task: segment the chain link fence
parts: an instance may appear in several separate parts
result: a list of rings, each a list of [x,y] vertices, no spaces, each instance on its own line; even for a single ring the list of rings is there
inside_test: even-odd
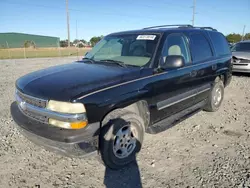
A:
[[[21,48],[1,48],[0,51],[0,59],[10,59],[29,58],[49,57],[58,57],[73,56],[77,56],[81,57],[85,55],[84,54],[90,50],[92,48],[86,48],[70,47],[64,48],[60,47],[56,48],[41,48],[37,47],[33,48],[34,47],[30,47],[26,48],[25,47]]]
[[[82,55],[83,57],[85,53],[91,49],[89,48],[70,47],[66,47],[64,48],[60,47],[60,39],[57,37],[43,36],[37,35],[33,35],[18,33],[0,33],[0,59],[11,59],[28,58],[51,57],[77,56],[81,57]]]

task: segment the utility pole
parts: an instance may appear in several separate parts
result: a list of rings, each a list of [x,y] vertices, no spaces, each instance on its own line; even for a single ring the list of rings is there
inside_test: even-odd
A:
[[[244,40],[245,30],[246,25],[245,24],[243,28],[242,39],[241,38],[242,42]]]
[[[193,0],[193,7],[192,5],[193,11],[192,24],[194,26],[195,17],[196,11],[196,0]]]
[[[77,24],[77,19],[76,21],[76,38],[78,41],[78,32],[77,29],[78,31]]]
[[[67,26],[68,40],[68,47],[70,47],[70,31],[69,18],[68,4],[68,0],[66,0],[66,7],[67,21]]]
[[[79,46],[77,46],[78,45],[80,45],[80,41],[78,39],[78,32],[77,23],[77,19],[76,22],[76,37],[77,43],[76,44],[77,54],[77,60],[79,60],[79,48],[78,50]]]

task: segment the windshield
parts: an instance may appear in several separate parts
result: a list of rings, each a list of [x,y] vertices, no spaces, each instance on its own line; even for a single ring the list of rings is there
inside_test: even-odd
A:
[[[125,34],[121,35],[111,35],[104,38],[96,44],[93,48],[85,57],[92,59],[96,61],[105,60],[111,60],[118,61],[122,62],[127,65],[142,66],[148,63],[154,54],[159,36],[158,34]]]
[[[237,43],[234,47],[233,45],[232,51],[243,51],[250,52],[250,42],[246,43],[248,42],[243,42],[245,43]]]

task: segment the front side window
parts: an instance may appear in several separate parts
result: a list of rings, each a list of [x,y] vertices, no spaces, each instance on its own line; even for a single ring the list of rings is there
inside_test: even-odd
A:
[[[190,57],[186,41],[186,38],[181,34],[172,34],[167,37],[163,50],[162,55],[164,57],[166,57],[172,55],[178,55],[183,56],[184,59],[186,63],[190,62]]]
[[[191,34],[190,38],[191,44],[191,50],[194,63],[195,62],[204,61],[212,57],[213,56],[210,45],[207,39],[200,33],[193,33],[195,34]]]
[[[96,61],[109,60],[119,61],[123,62],[127,65],[142,66],[146,65],[151,59],[156,49],[156,46],[159,39],[159,34],[125,34],[123,35],[111,35],[104,38],[98,43],[93,48],[85,57],[92,59]]]
[[[238,43],[233,46],[232,51],[235,52],[233,51],[238,52],[238,51],[241,52],[239,51],[246,52],[250,52],[250,42],[244,42],[242,43]]]

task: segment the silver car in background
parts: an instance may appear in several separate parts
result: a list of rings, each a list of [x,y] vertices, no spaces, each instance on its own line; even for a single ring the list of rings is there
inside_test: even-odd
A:
[[[245,40],[247,41],[242,41],[236,44],[232,47],[233,65],[233,72],[245,72],[250,73],[250,40]]]

